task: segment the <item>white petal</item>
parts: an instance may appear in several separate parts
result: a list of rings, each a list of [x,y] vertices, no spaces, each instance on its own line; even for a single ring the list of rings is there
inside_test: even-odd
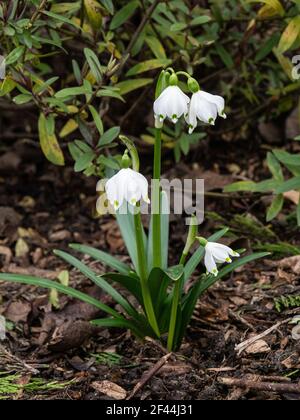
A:
[[[191,134],[197,126],[197,111],[196,113],[197,107],[197,97],[196,97],[193,95],[190,103],[188,113],[185,117],[186,121],[189,126],[189,134]]]
[[[123,200],[120,194],[118,187],[118,185],[113,176],[107,183],[105,187],[107,197],[112,206],[117,210],[119,209],[123,202]]]
[[[217,243],[214,243],[214,246],[217,248],[221,248],[225,250],[226,250],[227,253],[232,256],[241,256],[236,252],[234,251],[229,247],[225,245]]]
[[[217,106],[214,104],[202,98],[199,92],[193,94],[191,103],[189,109],[189,114],[190,126],[194,126],[195,115],[200,121],[214,125],[216,119],[218,114]]]
[[[225,245],[213,242],[210,242],[209,248],[213,254],[216,261],[219,262],[225,262],[229,263],[232,262],[229,256],[235,257],[239,257],[240,255],[229,247]]]
[[[161,120],[167,117],[171,119],[175,123],[182,115],[187,113],[188,109],[188,104],[190,100],[188,96],[184,94],[178,86],[170,86],[165,89],[159,97],[154,103],[154,114]]]
[[[218,272],[217,266],[212,254],[209,249],[206,248],[204,262],[207,272],[216,276],[217,276]]]
[[[146,203],[150,203],[148,191],[149,189],[148,181],[147,180],[142,174],[138,173],[136,173],[136,179],[139,185],[140,190],[142,198]]]
[[[231,262],[229,258],[229,255],[227,251],[221,248],[216,248],[218,247],[214,248],[212,253],[214,258],[218,263]]]
[[[225,107],[225,101],[223,97],[217,95],[213,95],[207,92],[203,91],[199,91],[199,97],[200,97],[205,100],[216,105],[217,107],[218,112],[219,116],[224,117],[225,114],[223,115]]]

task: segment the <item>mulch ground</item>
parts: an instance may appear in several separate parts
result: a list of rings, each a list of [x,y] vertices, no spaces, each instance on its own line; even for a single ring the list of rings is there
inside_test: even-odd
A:
[[[299,307],[284,309],[280,312],[275,309],[274,299],[291,294],[300,296],[300,256],[261,260],[239,270],[210,290],[198,304],[184,343],[179,353],[166,356],[165,350],[154,341],[138,342],[126,332],[120,330],[94,329],[88,322],[99,315],[92,307],[59,295],[59,307],[55,308],[49,301],[49,293],[41,289],[13,284],[0,283],[0,313],[7,319],[9,328],[6,339],[0,343],[0,398],[29,399],[80,399],[84,400],[122,398],[128,397],[153,400],[262,400],[300,399],[300,330],[288,321],[300,313]],[[66,249],[69,242],[89,244],[117,255],[126,260],[126,252],[115,221],[110,217],[95,218],[95,179],[87,179],[74,173],[72,168],[58,169],[44,163],[33,150],[33,156],[19,159],[17,151],[10,158],[12,169],[6,167],[0,175],[0,271],[30,274],[55,280],[61,272],[70,268],[52,254],[53,248]],[[190,172],[204,177],[214,186],[208,190],[219,191],[232,177],[231,173],[217,166],[203,168],[195,163],[179,165],[176,170],[180,177]],[[252,210],[251,198],[226,202],[208,195],[207,208],[226,217],[234,211],[260,211],[255,216],[263,219],[264,213],[261,202]],[[171,225],[172,243],[171,264],[182,248],[185,229],[184,220],[173,218]],[[104,296],[76,271],[70,270],[70,284],[95,296],[110,304],[110,300]],[[10,375],[15,375],[14,383],[18,383],[18,392],[7,394],[1,380]],[[204,235],[214,231],[214,223],[209,219],[201,228]],[[87,263],[100,273],[106,269],[86,258]],[[275,229],[283,241],[289,239],[277,223]],[[37,377],[44,384],[56,385],[31,387]],[[157,363],[161,366],[156,374],[151,371]],[[252,343],[240,344],[253,337]],[[131,394],[138,383],[140,388]]]

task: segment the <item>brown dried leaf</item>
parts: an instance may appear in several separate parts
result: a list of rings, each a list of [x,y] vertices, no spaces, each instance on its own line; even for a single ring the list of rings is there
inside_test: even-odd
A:
[[[246,350],[245,350],[247,354],[251,354],[266,353],[270,351],[271,350],[267,343],[263,340],[259,340],[257,341],[246,348]]]
[[[13,255],[11,250],[10,249],[10,248],[4,246],[0,246],[0,255],[4,255],[5,256],[4,265],[8,265],[9,264],[11,260]]]
[[[91,385],[92,388],[96,390],[96,391],[104,394],[111,398],[115,399],[116,400],[123,400],[125,399],[127,394],[125,390],[123,388],[116,384],[112,382],[104,380],[105,381],[97,382],[93,382]]]
[[[21,301],[17,301],[9,304],[9,305],[4,313],[6,318],[13,322],[18,322],[23,321],[21,322],[26,322],[29,314],[31,311],[31,306],[29,303]]]
[[[285,198],[289,199],[291,201],[295,204],[298,205],[300,198],[300,192],[293,190],[286,192],[283,194]]]

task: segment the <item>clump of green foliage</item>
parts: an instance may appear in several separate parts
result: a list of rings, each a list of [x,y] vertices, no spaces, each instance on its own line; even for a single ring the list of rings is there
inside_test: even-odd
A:
[[[270,108],[274,117],[292,108],[300,86],[300,82],[294,79],[294,67],[290,56],[300,45],[299,30],[300,8],[298,0],[285,3],[280,0],[210,0],[198,2],[191,0],[80,0],[69,2],[50,0],[0,0],[0,53],[6,58],[6,76],[0,88],[0,95],[21,107],[30,105],[37,108],[39,115],[37,123],[41,148],[47,159],[57,165],[64,165],[66,156],[66,144],[75,162],[75,170],[90,175],[102,175],[107,168],[119,169],[119,157],[114,147],[121,126],[125,126],[128,119],[134,129],[126,134],[142,137],[148,143],[154,143],[153,132],[142,129],[149,121],[139,105],[154,87],[155,69],[164,68],[175,63],[197,77],[203,85],[219,83],[218,91],[228,100],[230,113],[235,116],[233,127],[254,123],[262,115],[268,116]],[[205,136],[204,132],[186,136],[180,121],[174,131],[165,126],[162,138],[166,147],[173,150],[177,161]],[[136,100],[128,110],[126,103],[128,95]]]
[[[298,226],[300,226],[300,201],[297,193],[300,191],[300,155],[287,152],[287,151],[278,149],[268,153],[267,158],[267,164],[272,176],[272,178],[256,183],[252,181],[241,181],[225,187],[225,192],[248,191],[260,193],[267,193],[272,194],[273,197],[272,202],[267,212],[266,219],[268,222],[276,218],[283,208],[285,199],[289,199],[290,196],[284,194],[292,192],[295,198],[294,199],[297,203],[297,196],[299,201],[296,205],[296,217]],[[287,181],[284,175],[284,171],[288,174],[289,178]],[[300,140],[299,136],[296,140]]]
[[[275,306],[276,310],[280,313],[284,310],[287,309],[296,308],[300,307],[300,295],[289,295],[287,296],[280,296],[279,298],[275,298],[274,301]]]
[[[25,384],[21,384],[22,377],[19,373],[12,374],[8,374],[5,372],[0,372],[0,400],[2,400],[16,396],[21,390],[27,393],[32,393],[36,392],[60,390],[64,389],[72,383],[72,381],[64,382],[60,382],[54,381],[48,382],[40,378],[31,378],[29,382]]]

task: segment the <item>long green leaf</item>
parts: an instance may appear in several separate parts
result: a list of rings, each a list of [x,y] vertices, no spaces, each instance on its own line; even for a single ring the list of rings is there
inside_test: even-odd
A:
[[[262,252],[260,253],[254,253],[250,255],[240,258],[236,260],[232,263],[227,265],[219,271],[218,275],[216,276],[207,276],[200,289],[200,293],[204,292],[214,284],[222,278],[238,268],[246,264],[258,259],[263,258],[270,255],[270,253],[268,252]]]
[[[144,337],[144,334],[138,330],[133,323],[124,319],[124,320],[115,319],[111,318],[105,318],[103,319],[98,319],[91,321],[91,324],[95,326],[105,327],[112,328],[123,328],[131,330],[137,337],[142,338]]]
[[[90,296],[86,294],[76,290],[72,288],[50,280],[24,275],[8,274],[4,274],[0,273],[0,281],[13,282],[24,284],[27,284],[48,289],[54,289],[63,294],[76,298],[82,301],[92,305],[96,307],[104,312],[109,314],[120,320],[123,320],[123,318],[118,312]]]
[[[130,267],[129,267],[124,263],[120,261],[116,258],[107,253],[92,247],[79,244],[70,244],[69,247],[77,251],[87,255],[91,257],[95,260],[100,262],[119,272],[121,274],[128,275],[131,271]]]
[[[66,252],[62,251],[55,250],[54,253],[61,258],[76,268],[83,274],[97,285],[113,298],[117,303],[123,307],[128,314],[134,318],[138,319],[139,315],[129,302],[117,291],[108,283],[100,276],[98,276],[88,267],[76,258]]]
[[[136,271],[137,271],[138,265],[137,251],[136,247],[135,234],[134,221],[133,214],[131,214],[128,203],[124,203],[122,208],[116,213],[116,217],[122,236],[131,259]],[[145,252],[147,248],[147,239],[145,233],[142,235],[144,236]]]
[[[162,263],[162,268],[166,270],[168,266],[169,237],[169,208],[168,197],[166,193],[162,190],[161,197],[161,206],[162,210],[161,219],[161,247],[162,253],[161,257]],[[147,254],[148,268],[149,274],[153,268],[153,214],[151,217],[149,229]]]
[[[128,290],[137,300],[142,306],[143,304],[143,300],[140,283],[138,279],[136,277],[132,276],[128,276],[123,274],[109,273],[102,276],[104,278],[108,281],[111,281],[116,282],[120,284]]]
[[[110,30],[114,30],[118,28],[130,18],[138,7],[139,6],[139,2],[135,0],[133,0],[128,3],[115,14],[110,24]]]
[[[293,178],[283,183],[275,190],[276,194],[278,194],[286,192],[293,190],[296,190],[300,188],[300,176],[298,176]]]

